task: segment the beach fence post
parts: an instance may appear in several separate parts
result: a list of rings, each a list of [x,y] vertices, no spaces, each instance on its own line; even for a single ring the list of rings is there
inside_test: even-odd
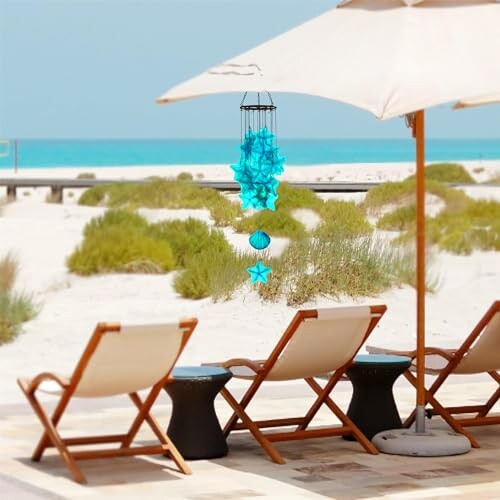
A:
[[[18,140],[16,139],[12,142],[14,142],[14,173],[16,173],[17,175],[18,169]]]

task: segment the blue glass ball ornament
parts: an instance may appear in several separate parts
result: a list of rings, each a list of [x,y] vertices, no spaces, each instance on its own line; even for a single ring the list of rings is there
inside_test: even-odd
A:
[[[251,234],[249,238],[249,242],[252,247],[257,250],[262,250],[266,248],[270,245],[271,239],[269,235],[265,232],[261,230],[258,230]]]

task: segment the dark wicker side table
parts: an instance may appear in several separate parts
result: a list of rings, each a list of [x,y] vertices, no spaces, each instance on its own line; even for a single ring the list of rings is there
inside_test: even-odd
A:
[[[411,361],[409,357],[389,355],[357,355],[354,360],[354,364],[345,372],[353,385],[353,393],[347,415],[369,439],[381,431],[392,429],[401,428],[402,424],[395,402],[392,390],[394,383],[399,376],[410,367]],[[354,439],[350,436],[345,436],[346,439]]]
[[[172,372],[174,380],[164,387],[172,400],[172,413],[167,433],[185,459],[204,459],[221,457],[227,455],[228,447],[215,411],[214,404],[215,397],[232,376],[231,372],[223,368],[209,366],[176,367]]]

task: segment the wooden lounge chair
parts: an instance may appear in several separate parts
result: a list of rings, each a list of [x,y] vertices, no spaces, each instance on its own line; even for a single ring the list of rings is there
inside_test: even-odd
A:
[[[31,379],[18,379],[19,384],[44,427],[44,432],[32,456],[32,461],[39,461],[47,447],[55,447],[68,467],[74,480],[85,484],[85,478],[75,460],[79,460],[150,454],[169,454],[182,473],[190,474],[190,470],[176,448],[150,413],[150,409],[162,388],[169,380],[171,370],[197,324],[197,319],[185,319],[178,323],[142,325],[98,324],[70,378],[47,372],[42,373]],[[113,396],[127,393],[138,410],[137,415],[126,433],[122,434],[62,438],[56,428],[68,404],[73,397],[87,398]],[[130,446],[144,420],[148,423],[161,444],[154,446]],[[37,389],[57,395],[60,399],[51,417],[46,413],[36,396]],[[119,443],[119,447],[110,449],[90,449],[83,451],[70,451],[69,446],[97,444]],[[136,391],[151,388],[146,398],[142,400]]]
[[[213,363],[231,370],[234,377],[251,380],[251,384],[239,403],[225,387],[220,392],[235,412],[224,427],[226,437],[234,430],[248,429],[274,462],[280,464],[285,463],[284,459],[271,442],[352,434],[369,453],[378,454],[377,450],[356,426],[332,400],[330,394],[352,362],[353,358],[385,312],[386,305],[378,306],[362,306],[298,311],[274,349],[266,360],[254,361],[246,359],[234,359],[221,363]],[[258,421],[253,421],[247,413],[246,408],[264,381],[285,381],[303,378],[316,394],[316,399],[305,416]],[[341,422],[341,426],[313,429],[308,429],[309,424],[324,403]],[[296,426],[295,430],[269,433],[262,433],[261,428]],[[331,376],[323,387],[313,377],[331,373]]]
[[[500,398],[500,301],[496,300],[491,306],[477,324],[470,334],[458,349],[446,349],[431,347],[425,348],[425,370],[427,374],[435,375],[436,379],[426,392],[426,402],[432,406],[433,412],[438,414],[456,431],[468,437],[473,447],[479,447],[477,440],[463,427],[493,424],[500,424],[500,416],[487,415]],[[458,374],[462,375],[486,373],[499,385],[488,400],[484,404],[468,406],[444,407],[436,398],[436,393],[450,375]],[[406,378],[416,387],[416,378],[411,371],[415,369],[416,351],[397,351],[370,346],[366,349],[371,353],[386,353],[403,355],[411,357],[413,361],[412,366],[405,374]],[[415,420],[415,412],[412,412],[403,425],[408,428]],[[454,418],[453,415],[476,414],[466,418]]]

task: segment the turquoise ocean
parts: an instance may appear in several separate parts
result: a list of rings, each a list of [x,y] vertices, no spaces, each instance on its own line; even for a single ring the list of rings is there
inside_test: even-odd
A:
[[[230,164],[239,161],[239,139],[208,140],[172,140],[131,140],[18,140],[18,168],[49,168],[148,165]],[[414,140],[410,139],[279,139],[278,145],[288,165],[302,165],[339,163],[402,162],[415,160]],[[426,161],[495,160],[500,159],[500,139],[429,139],[426,143]],[[14,168],[14,149],[12,140],[9,144],[2,141],[0,145],[0,170]]]

